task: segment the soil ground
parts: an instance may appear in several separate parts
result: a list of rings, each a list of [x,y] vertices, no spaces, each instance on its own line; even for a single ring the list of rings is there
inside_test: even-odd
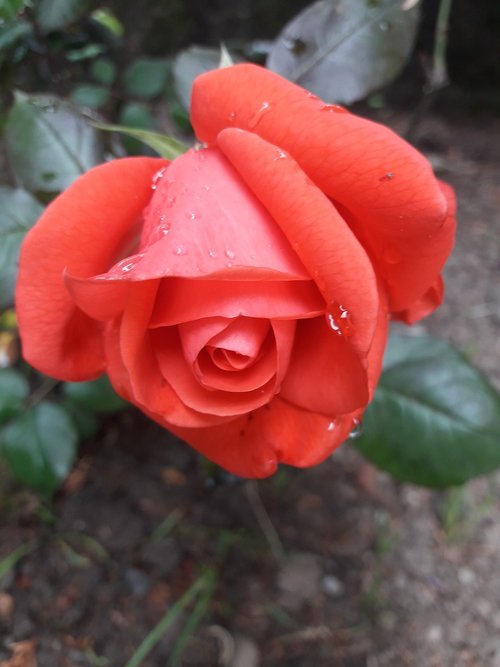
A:
[[[204,464],[195,453],[131,409],[104,424],[99,438],[84,447],[77,467],[49,509],[28,492],[0,479],[0,561],[24,545],[27,553],[0,578],[0,666],[13,667],[124,667],[141,642],[208,565],[216,575],[215,589],[197,629],[193,631],[178,664],[193,667],[500,667],[500,474],[477,480],[458,490],[442,493],[396,483],[364,462],[348,442],[326,463],[303,472],[284,467],[274,478],[256,484],[233,478]],[[500,124],[491,120],[447,120],[432,115],[422,127],[418,140],[442,178],[455,185],[460,200],[460,223],[456,250],[446,269],[447,301],[440,311],[414,330],[454,341],[500,387]],[[189,606],[141,664],[150,667],[167,666],[191,611]],[[385,121],[402,130],[407,119],[387,112]]]

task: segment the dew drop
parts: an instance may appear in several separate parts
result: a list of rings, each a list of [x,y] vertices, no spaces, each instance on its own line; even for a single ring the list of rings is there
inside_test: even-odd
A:
[[[319,100],[320,98],[316,95],[308,91],[307,90],[306,95],[307,97],[314,100]]]
[[[328,432],[332,432],[335,428],[336,426],[335,421],[330,421],[328,425],[327,430]]]
[[[333,113],[349,113],[349,111],[344,107],[339,105],[333,104],[326,104],[320,108],[321,113],[322,112]]]
[[[152,179],[151,190],[156,190],[158,186],[159,183],[164,176],[166,171],[166,167],[164,167],[155,173]]]
[[[200,217],[199,215],[192,211],[191,211],[187,213],[186,214],[186,218],[188,218],[190,220],[194,220]]]
[[[187,252],[185,247],[181,245],[177,245],[179,246],[176,246],[174,250],[173,249],[174,254],[179,256],[181,255],[185,255],[186,253]]]
[[[350,439],[355,439],[359,437],[362,433],[362,425],[359,419],[355,418],[354,418],[352,422],[352,429],[348,437]]]
[[[211,187],[209,185],[205,185],[201,187],[203,188],[202,189],[207,192],[211,190]]]
[[[271,109],[270,102],[264,101],[254,115],[250,118],[248,122],[248,127],[253,130],[258,124],[261,120],[264,115]]]
[[[335,334],[348,338],[354,335],[350,312],[340,304],[333,302],[327,306],[326,315],[327,324]]]
[[[387,172],[379,178],[380,183],[381,182],[385,182],[393,180],[394,177],[394,173],[392,172]]]
[[[236,118],[236,113],[233,111],[228,114],[228,119],[230,122],[234,122]]]
[[[235,254],[234,252],[230,250],[226,250],[225,253],[226,257],[229,259],[233,259],[235,258]]]
[[[209,257],[214,258],[218,257],[217,256],[217,253],[215,251],[211,250],[209,250],[208,253]]]
[[[226,265],[227,268],[230,268],[234,265],[230,262],[227,262]]]
[[[288,157],[286,153],[278,149],[276,155],[276,156],[274,159],[274,161],[285,159]]]

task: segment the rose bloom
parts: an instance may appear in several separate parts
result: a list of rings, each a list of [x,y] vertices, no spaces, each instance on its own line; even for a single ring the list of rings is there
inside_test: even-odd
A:
[[[453,191],[435,178],[427,159],[387,128],[328,104],[266,69],[246,64],[206,73],[195,80],[190,119],[203,148],[190,150],[173,161],[142,157],[121,159],[93,168],[57,197],[27,236],[21,252],[16,301],[24,358],[38,370],[65,381],[93,380],[105,372],[120,395],[224,468],[243,477],[263,477],[274,473],[279,462],[306,467],[322,461],[349,435],[372,396],[379,376],[390,316],[411,323],[432,312],[441,303],[443,288],[440,271],[452,247],[455,227]]]

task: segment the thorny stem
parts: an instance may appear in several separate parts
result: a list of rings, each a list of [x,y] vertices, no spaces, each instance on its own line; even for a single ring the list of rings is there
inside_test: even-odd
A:
[[[278,563],[283,562],[285,555],[284,548],[276,530],[269,516],[260,496],[258,484],[255,480],[248,480],[245,485],[245,489],[250,505],[261,528],[269,544],[271,551]]]
[[[453,0],[440,0],[434,34],[434,43],[432,59],[432,69],[428,77],[428,82],[424,89],[424,94],[419,103],[411,119],[406,134],[407,141],[413,142],[420,122],[429,110],[435,98],[437,92],[448,84],[448,76],[446,60],[446,54],[448,42],[448,33],[451,8]]]

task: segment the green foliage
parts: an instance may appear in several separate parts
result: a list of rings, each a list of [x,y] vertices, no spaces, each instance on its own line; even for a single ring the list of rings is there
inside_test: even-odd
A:
[[[118,411],[126,406],[125,401],[117,395],[106,376],[100,376],[102,377],[92,382],[69,383],[65,383],[63,389],[63,394],[75,404],[84,408],[93,413],[109,413]]]
[[[67,476],[76,457],[77,433],[72,421],[63,408],[51,402],[44,401],[13,419],[5,426],[0,435],[1,450],[12,472],[17,479],[46,495],[52,494]]]
[[[36,16],[37,21],[40,31],[44,34],[54,31],[63,29],[76,21],[87,12],[88,4],[87,0],[38,0],[35,6]]]
[[[0,427],[7,423],[9,419],[22,412],[24,402],[27,398],[29,393],[29,384],[23,375],[18,370],[7,369],[0,369]]]
[[[169,159],[174,159],[186,151],[189,148],[181,142],[174,138],[154,132],[116,125],[95,124],[95,128],[123,133],[131,137],[138,139],[153,149],[162,157]]]
[[[151,98],[159,95],[162,91],[166,82],[167,70],[167,61],[158,59],[137,59],[131,63],[129,67],[125,70],[123,78],[124,89],[127,94],[142,98]]]
[[[81,84],[73,89],[71,96],[72,102],[84,107],[97,108],[104,106],[108,101],[110,96],[109,91],[106,87],[98,85],[88,84]]]
[[[115,81],[116,75],[116,66],[112,61],[106,58],[99,58],[90,64],[90,75],[95,81],[103,85],[111,85]]]
[[[365,413],[362,435],[355,441],[355,447],[372,462],[398,479],[426,486],[441,488],[461,484],[473,477],[492,471],[500,466],[500,395],[468,362],[463,355],[446,343],[425,337],[391,336],[384,364],[384,371],[373,401]]]
[[[30,0],[0,0],[0,21],[9,21],[15,17],[19,13],[27,6],[30,4]]]
[[[372,2],[361,0],[319,0],[304,10],[287,25],[277,39],[268,57],[267,66],[272,70],[298,83],[328,102],[337,102],[349,104],[364,98],[370,93],[388,84],[400,73],[412,50],[419,22],[419,3],[407,7],[399,0],[379,0]]]
[[[32,192],[54,193],[63,190],[88,169],[103,161],[103,154],[97,133],[74,107],[53,96],[30,96],[18,92],[13,106],[9,114],[5,129],[5,139],[8,159],[15,178],[23,187]]]
[[[27,192],[21,188],[16,189],[0,185],[0,309],[13,303],[14,288],[17,275],[17,262],[21,243],[26,233],[36,221],[43,211],[42,205]]]

